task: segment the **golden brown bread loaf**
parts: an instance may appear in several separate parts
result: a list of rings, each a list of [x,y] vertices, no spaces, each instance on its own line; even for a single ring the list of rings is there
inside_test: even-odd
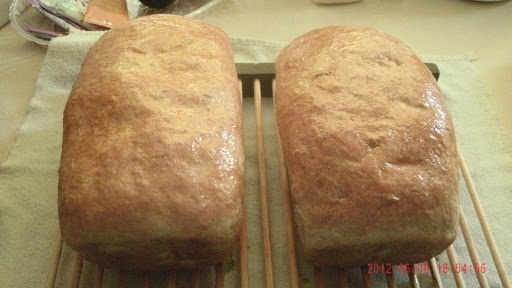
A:
[[[289,178],[295,225],[302,251],[306,259],[318,266],[347,267],[363,265],[367,263],[402,263],[423,261],[441,252],[455,240],[459,210],[457,165],[454,130],[440,90],[430,72],[418,57],[401,41],[378,31],[361,27],[329,27],[313,31],[296,39],[281,52],[276,63],[276,112]]]
[[[86,259],[106,266],[124,269],[157,270],[186,267],[198,267],[222,262],[232,251],[238,239],[241,222],[243,189],[243,151],[241,102],[230,39],[223,31],[208,24],[176,16],[160,15],[140,18],[107,32],[89,51],[72,91],[64,112],[64,132],[59,187],[59,216],[63,238],[72,248],[83,253]]]

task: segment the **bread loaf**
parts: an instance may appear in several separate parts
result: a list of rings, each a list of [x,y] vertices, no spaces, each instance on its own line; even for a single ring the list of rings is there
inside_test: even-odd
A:
[[[64,112],[64,130],[59,185],[59,216],[63,239],[74,249],[83,253],[86,259],[103,265],[122,269],[159,270],[203,266],[223,262],[237,244],[241,224],[243,188],[243,151],[241,102],[230,39],[223,31],[208,24],[176,16],[159,15],[138,18],[106,33],[89,51],[71,93]]]
[[[361,27],[329,27],[313,31],[294,40],[281,52],[276,63],[276,114],[289,178],[294,220],[302,253],[307,260],[318,266],[345,267],[364,265],[368,263],[390,263],[394,264],[424,261],[440,253],[452,243],[456,236],[456,224],[459,218],[458,181],[454,130],[440,90],[430,72],[418,57],[401,41],[378,31]]]

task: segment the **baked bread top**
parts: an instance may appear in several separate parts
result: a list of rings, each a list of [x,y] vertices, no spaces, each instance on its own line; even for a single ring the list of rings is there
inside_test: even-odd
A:
[[[195,266],[214,261],[221,262],[231,251],[238,238],[242,212],[243,166],[242,119],[240,98],[230,39],[223,31],[209,24],[182,17],[167,15],[155,15],[136,19],[106,33],[89,51],[73,88],[64,113],[64,134],[59,186],[59,212],[62,235],[68,244],[96,261],[105,261],[136,268],[164,268],[170,265]],[[135,251],[144,246],[149,250]]]
[[[362,264],[369,260],[391,262],[424,260],[444,250],[455,238],[459,211],[457,166],[454,129],[441,92],[432,74],[418,57],[401,41],[384,33],[369,28],[353,26],[338,26],[315,30],[296,39],[283,49],[276,62],[276,113],[288,170],[295,222],[301,243],[311,261],[321,265],[346,266]],[[426,246],[415,251],[403,250],[401,259],[399,250],[385,247],[385,243],[395,243],[399,246]],[[340,256],[335,247],[345,247],[345,251],[352,249],[354,253]],[[375,247],[367,250],[373,255],[365,255],[361,246]],[[346,259],[352,257],[358,264]]]

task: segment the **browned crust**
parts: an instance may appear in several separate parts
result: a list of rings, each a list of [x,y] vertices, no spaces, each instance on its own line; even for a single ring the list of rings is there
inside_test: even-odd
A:
[[[203,266],[221,262],[231,253],[238,238],[241,222],[243,178],[242,113],[230,39],[223,31],[209,24],[181,17],[166,15],[155,15],[134,20],[108,32],[90,49],[68,100],[64,114],[64,133],[59,185],[59,216],[63,238],[73,249],[83,252],[86,259],[111,267],[126,269],[153,270]]]
[[[313,31],[296,39],[281,52],[276,63],[276,111],[289,177],[296,230],[306,259],[318,266],[350,267],[372,262],[399,263],[423,261],[443,251],[455,238],[459,212],[457,168],[454,129],[440,90],[435,80],[422,62],[405,44],[393,37],[369,28],[347,27],[329,27]]]

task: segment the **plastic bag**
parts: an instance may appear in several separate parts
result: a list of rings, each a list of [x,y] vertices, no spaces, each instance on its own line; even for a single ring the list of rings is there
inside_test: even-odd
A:
[[[40,6],[41,0],[13,0],[10,10],[10,17],[12,25],[22,36],[31,41],[47,46],[52,38],[62,36],[67,34],[74,29],[79,30],[100,30],[105,29],[98,26],[90,24],[92,28],[88,24],[78,23],[74,20],[66,21],[68,25],[57,19],[52,20],[32,6]],[[158,9],[150,8],[144,5],[137,0],[126,0],[130,19],[152,14],[168,14],[181,15],[187,17],[197,17],[215,5],[223,0],[178,0],[167,7],[163,9]],[[67,4],[62,6],[69,7],[70,2],[88,1],[86,0],[52,0],[53,4],[57,2]],[[76,9],[72,9],[74,16],[80,16],[80,12]],[[46,0],[43,4],[47,3]]]

